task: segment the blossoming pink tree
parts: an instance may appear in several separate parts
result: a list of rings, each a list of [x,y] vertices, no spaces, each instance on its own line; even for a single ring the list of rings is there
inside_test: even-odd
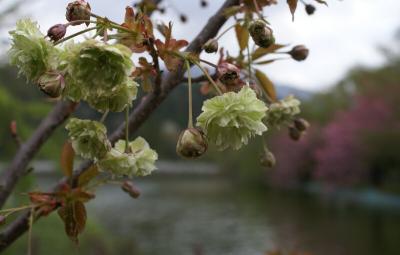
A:
[[[196,158],[206,153],[208,144],[213,144],[220,150],[231,149],[238,150],[254,137],[263,135],[269,127],[288,127],[291,138],[298,140],[308,127],[307,121],[296,117],[300,112],[300,102],[292,96],[278,101],[272,81],[257,67],[279,60],[276,56],[286,54],[298,62],[307,58],[308,49],[301,44],[286,51],[284,44],[278,44],[270,24],[263,14],[263,9],[278,2],[274,0],[226,0],[195,38],[190,43],[183,39],[174,39],[172,23],[155,25],[150,17],[153,12],[163,10],[163,0],[144,0],[131,7],[127,7],[124,22],[113,21],[92,12],[89,4],[84,0],[70,2],[66,9],[67,22],[52,26],[45,37],[36,23],[28,19],[19,20],[15,29],[10,32],[12,43],[9,53],[10,62],[18,68],[21,74],[46,94],[58,101],[54,108],[27,141],[21,141],[20,147],[9,167],[1,175],[0,206],[4,205],[21,176],[25,175],[28,164],[57,127],[61,126],[70,116],[81,101],[87,102],[89,106],[104,114],[100,120],[69,119],[66,127],[69,137],[62,150],[61,168],[65,176],[51,191],[29,193],[31,204],[21,207],[2,210],[0,221],[4,222],[11,214],[20,213],[19,217],[7,224],[0,235],[0,250],[5,249],[41,217],[56,211],[64,222],[67,235],[74,241],[78,241],[78,235],[84,230],[86,219],[85,202],[95,198],[95,187],[109,183],[117,183],[135,199],[140,193],[130,179],[134,176],[146,176],[156,169],[155,162],[159,156],[141,136],[130,140],[131,136],[163,101],[176,86],[187,80],[188,88],[188,128],[182,132],[177,144],[177,153],[185,158]],[[192,113],[192,80],[207,82],[201,90],[211,96],[204,102],[201,114],[194,120]],[[229,30],[234,30],[238,38],[239,50],[237,55],[231,55],[219,45],[218,40]],[[126,121],[107,137],[107,128],[103,123],[109,114],[123,112]],[[265,146],[262,164],[273,165],[275,161],[273,154]],[[200,53],[204,50],[208,55],[220,51],[220,60],[216,63],[211,63]],[[298,4],[298,0],[286,0],[293,18]],[[197,66],[204,74],[200,77],[191,77],[191,66]],[[225,31],[218,31],[228,19],[234,19],[236,23]],[[74,170],[73,163],[75,156],[87,160]],[[82,30],[73,34],[67,34],[70,26],[80,26]],[[74,38],[82,34],[91,35],[81,42],[73,42]],[[18,138],[17,125],[13,123],[11,127],[12,136]],[[305,4],[307,13],[312,14],[315,10],[311,3]],[[137,63],[132,62],[132,54],[139,57]],[[138,90],[144,91],[142,98],[137,98]],[[161,70],[161,60],[168,71]],[[327,4],[322,0],[313,0],[321,4]],[[201,0],[203,7],[207,3]],[[183,22],[187,17],[181,16]]]

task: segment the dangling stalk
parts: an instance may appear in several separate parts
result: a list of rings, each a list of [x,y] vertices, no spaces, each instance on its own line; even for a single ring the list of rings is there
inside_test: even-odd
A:
[[[125,111],[125,152],[127,153],[131,152],[129,150],[129,107],[127,104]]]
[[[222,92],[218,86],[210,76],[205,68],[201,66],[198,62],[194,62],[194,64],[196,64],[201,70],[205,75],[211,83],[216,91],[218,91],[216,92],[220,95],[224,94]]]
[[[214,39],[218,41],[224,34],[225,34],[231,29],[235,27],[237,25],[235,24],[234,24],[230,26],[219,35]]]
[[[32,253],[32,231],[34,219],[34,216],[35,210],[33,206],[30,211],[29,222],[28,240],[28,255],[31,255]]]
[[[106,110],[102,116],[100,120],[101,123],[105,123],[104,122],[107,117],[109,113],[109,110]]]
[[[252,62],[252,57],[251,57],[249,45],[247,45],[247,49],[248,61],[248,66],[249,78],[250,82],[252,78],[252,66],[251,68]]]
[[[186,60],[185,62],[187,70],[188,78],[188,99],[189,103],[188,108],[189,115],[188,120],[188,128],[193,128],[193,110],[192,91],[192,84],[191,71],[191,67],[189,63],[190,62]]]
[[[58,45],[77,36],[93,30],[97,29],[97,26],[95,27],[88,28],[73,34],[60,40],[55,43],[54,44],[54,45]]]

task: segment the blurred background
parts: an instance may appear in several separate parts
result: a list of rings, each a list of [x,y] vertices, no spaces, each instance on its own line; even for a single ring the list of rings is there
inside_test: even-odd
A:
[[[89,223],[78,247],[74,246],[64,234],[62,222],[55,214],[41,220],[34,227],[34,254],[135,254],[185,254],[206,255],[221,254],[244,255],[262,254],[275,255],[396,255],[400,254],[400,109],[400,29],[400,1],[347,0],[343,1],[329,1],[329,8],[319,4],[314,15],[308,16],[301,4],[293,24],[285,1],[264,10],[275,31],[278,44],[306,44],[311,50],[307,61],[300,63],[289,60],[279,61],[262,69],[276,84],[280,98],[292,93],[302,100],[302,116],[311,122],[312,127],[300,142],[290,140],[286,129],[270,131],[268,139],[270,148],[277,157],[277,165],[272,169],[265,169],[258,163],[263,141],[255,138],[250,145],[238,152],[226,151],[221,153],[211,147],[206,156],[196,161],[180,160],[174,152],[178,134],[186,125],[186,86],[179,86],[136,135],[143,135],[160,155],[159,170],[153,176],[134,180],[143,193],[139,200],[133,200],[117,187],[102,187],[95,200],[88,203]],[[28,17],[37,20],[44,33],[52,25],[63,22],[67,0],[34,0],[30,1],[0,0],[0,171],[8,164],[17,149],[8,131],[9,123],[16,119],[21,138],[27,138],[54,104],[32,85],[17,77],[17,71],[8,65],[7,52],[9,45],[8,30],[13,28],[17,18]],[[61,127],[42,149],[33,164],[35,173],[23,178],[7,206],[17,206],[27,201],[24,192],[34,190],[45,190],[61,176],[58,163],[61,147],[66,138],[66,132]],[[155,20],[174,22],[174,36],[179,39],[192,39],[221,4],[222,0],[210,0],[207,8],[200,8],[200,1],[165,0],[166,14],[155,13]],[[125,6],[132,5],[130,1],[109,1],[90,0],[93,12],[122,22]],[[14,244],[5,254],[25,254],[27,245],[26,236]],[[236,36],[232,33],[223,37],[221,44],[234,54],[237,50]],[[98,118],[98,114],[82,103],[76,115],[81,117]],[[195,88],[194,110],[197,115],[205,98]],[[120,123],[122,114],[110,115],[107,125],[110,131]],[[204,55],[203,58],[215,61],[219,56]],[[180,14],[186,14],[187,23],[180,22]]]

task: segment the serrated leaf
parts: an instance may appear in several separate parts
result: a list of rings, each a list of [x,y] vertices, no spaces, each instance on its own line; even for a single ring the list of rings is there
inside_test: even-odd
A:
[[[270,53],[272,53],[279,49],[280,49],[287,46],[287,45],[278,44],[274,44],[267,48],[264,48],[260,47],[255,50],[252,54],[252,59],[253,61],[258,59]]]
[[[86,185],[94,178],[99,174],[98,166],[96,164],[92,164],[89,168],[80,175],[78,181],[78,186],[81,187],[85,186]]]
[[[79,201],[69,201],[65,206],[61,207],[58,211],[59,216],[63,220],[65,228],[66,233],[74,242],[78,243],[78,235],[83,232],[85,227],[87,218],[86,211],[85,207],[83,203]]]
[[[276,101],[276,92],[275,87],[271,81],[264,73],[259,70],[256,69],[256,70],[255,74],[258,81],[262,88],[269,97],[271,99],[274,101]]]
[[[235,30],[238,43],[241,51],[243,51],[248,45],[249,37],[249,33],[247,29],[243,26],[239,24],[236,24],[235,26]]]
[[[323,4],[327,6],[328,6],[327,2],[324,0],[313,0],[321,4]]]
[[[75,153],[72,147],[72,145],[70,141],[67,141],[63,146],[61,154],[61,160],[60,158],[61,168],[63,173],[66,177],[70,177],[72,176]]]
[[[292,21],[294,21],[294,15],[297,8],[297,6],[298,0],[287,0],[287,3],[289,6],[290,11],[292,15]]]

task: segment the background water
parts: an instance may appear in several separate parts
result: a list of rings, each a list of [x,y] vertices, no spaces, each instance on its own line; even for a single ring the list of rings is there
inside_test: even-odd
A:
[[[263,254],[267,251],[274,250],[309,252],[316,255],[400,255],[400,213],[360,208],[349,204],[335,205],[331,203],[303,193],[267,191],[252,187],[237,187],[230,182],[221,178],[199,177],[197,178],[154,178],[136,182],[142,191],[141,198],[135,201],[115,187],[104,188],[97,194],[97,199],[89,203],[88,215],[95,216],[114,240],[119,240],[121,249],[132,255],[133,250],[138,254],[177,254],[203,254],[210,255],[225,254],[240,255]]]

